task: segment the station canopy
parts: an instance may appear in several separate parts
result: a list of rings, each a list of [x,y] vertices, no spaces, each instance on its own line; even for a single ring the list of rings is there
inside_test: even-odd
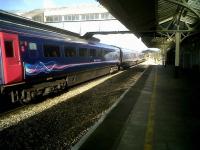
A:
[[[102,5],[108,9],[110,13],[123,23],[127,28],[138,36],[142,38],[145,44],[149,47],[155,47],[162,48],[164,44],[169,50],[174,44],[174,36],[176,31],[181,32],[182,38],[183,39],[191,35],[196,34],[200,32],[200,0],[98,0]]]

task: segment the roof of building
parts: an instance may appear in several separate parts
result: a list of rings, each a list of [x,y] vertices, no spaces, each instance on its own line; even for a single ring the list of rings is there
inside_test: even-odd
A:
[[[95,4],[82,4],[80,5],[76,5],[60,7],[50,8],[41,9],[37,9],[24,13],[23,16],[27,17],[31,17],[39,14],[44,13],[44,15],[55,15],[74,14],[78,14],[95,13],[101,13],[108,12],[103,6]]]

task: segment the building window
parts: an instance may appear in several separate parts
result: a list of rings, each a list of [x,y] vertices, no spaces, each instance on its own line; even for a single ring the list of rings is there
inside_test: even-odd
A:
[[[101,15],[101,19],[114,19],[114,18],[110,13],[106,12],[107,13],[102,13]]]
[[[72,19],[71,15],[65,15],[64,18],[65,21],[71,21]]]
[[[99,18],[99,13],[90,13],[88,14],[82,14],[81,16],[81,20],[98,20]]]
[[[46,22],[61,22],[62,20],[62,16],[60,15],[55,15],[53,16],[46,16]]]
[[[62,16],[58,15],[54,15],[56,16],[53,16],[53,22],[61,22],[62,20]]]
[[[59,46],[55,45],[44,45],[43,49],[44,47],[44,56],[47,57],[60,57],[60,50]]]
[[[53,22],[53,16],[46,16],[46,22]]]
[[[35,16],[34,17],[33,15],[32,20],[40,22],[43,22],[43,16],[41,15],[37,15]]]
[[[95,14],[91,14],[93,13],[89,14],[89,20],[94,20],[95,18]]]
[[[110,19],[114,19],[114,17],[108,12],[104,12],[106,13],[94,13],[78,14],[68,14],[63,16],[65,22],[66,21],[80,21],[80,20],[84,21],[89,20],[97,20],[104,19],[102,20]],[[53,16],[46,16],[46,22],[61,22],[62,20],[62,16],[60,15],[55,15]]]
[[[79,19],[79,15],[74,14],[73,16],[72,14],[72,21],[78,21]]]
[[[86,20],[86,15],[84,14],[81,15],[81,20]]]
[[[65,58],[66,57],[72,57],[76,56],[76,48],[74,47],[64,47]]]
[[[14,52],[13,45],[13,41],[4,41],[5,51],[6,57],[14,57]]]
[[[99,19],[99,14],[97,13],[94,14],[94,19],[97,20]]]
[[[101,15],[101,19],[108,19],[109,17],[109,13],[102,13]]]
[[[96,57],[96,49],[90,49],[90,56],[95,57]]]
[[[77,14],[72,14],[68,15],[64,15],[64,21],[79,21],[79,15]]]
[[[88,56],[87,55],[87,48],[79,48],[79,56],[84,57]]]
[[[90,20],[90,14],[86,14],[86,20]]]
[[[90,14],[82,14],[81,16],[81,20],[90,20]]]

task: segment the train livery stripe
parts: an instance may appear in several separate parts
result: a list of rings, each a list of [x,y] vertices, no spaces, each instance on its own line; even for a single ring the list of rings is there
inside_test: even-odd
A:
[[[49,73],[55,71],[61,71],[65,69],[79,66],[90,65],[96,64],[111,63],[118,63],[115,61],[106,61],[98,62],[82,63],[68,64],[64,65],[60,65],[58,64],[54,61],[51,61],[47,63],[41,62],[39,62],[35,64],[30,64],[26,63],[24,64],[25,70],[26,75],[32,76],[30,75],[36,75],[43,72],[44,73]]]

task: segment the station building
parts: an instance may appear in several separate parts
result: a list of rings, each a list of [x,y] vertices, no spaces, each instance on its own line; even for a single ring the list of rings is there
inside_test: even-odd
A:
[[[83,5],[74,6],[62,7],[58,8],[38,9],[27,12],[23,14],[23,16],[39,22],[40,22],[57,27],[77,33],[83,35],[87,32],[91,32],[112,31],[128,31],[128,29],[114,17],[102,6],[101,5],[87,4],[81,4]]]

